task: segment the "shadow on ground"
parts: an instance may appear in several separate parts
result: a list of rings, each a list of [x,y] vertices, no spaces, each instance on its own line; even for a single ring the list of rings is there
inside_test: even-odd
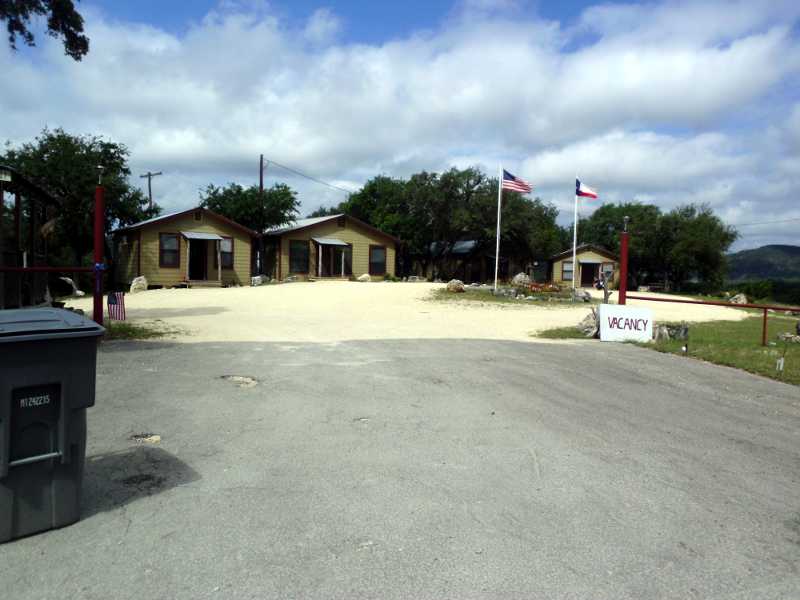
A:
[[[178,486],[187,484],[200,479],[200,475],[188,465],[173,455],[161,448],[142,445],[111,453],[94,455],[86,458],[84,478],[83,503],[82,517],[86,518],[99,513],[115,509],[142,497],[155,495]]]
[[[161,319],[175,317],[185,317],[198,316],[215,315],[230,311],[230,309],[222,306],[200,306],[202,307],[182,308],[164,308],[162,307],[149,309],[143,308],[129,309],[128,316],[140,319]]]

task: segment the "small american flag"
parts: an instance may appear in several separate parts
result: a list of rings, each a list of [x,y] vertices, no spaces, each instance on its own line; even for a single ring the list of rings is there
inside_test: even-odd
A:
[[[107,301],[109,318],[112,320],[124,321],[126,319],[124,299],[124,292],[110,292]]]
[[[529,183],[521,178],[515,176],[503,169],[503,174],[502,189],[506,189],[523,193],[530,193],[533,189]]]

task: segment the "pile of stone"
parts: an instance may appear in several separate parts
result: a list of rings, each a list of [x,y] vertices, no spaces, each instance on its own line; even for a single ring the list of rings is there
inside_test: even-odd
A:
[[[599,316],[595,308],[591,308],[591,312],[578,324],[577,328],[586,338],[599,338]]]
[[[465,293],[465,286],[462,280],[452,279],[447,284],[446,288],[448,292],[455,293]]]
[[[686,322],[677,325],[665,324],[657,325],[654,329],[654,339],[657,343],[659,341],[676,340],[684,341],[688,340],[689,332],[689,326]]]
[[[777,337],[779,341],[783,341],[789,343],[800,343],[800,333],[797,335],[793,334],[790,332],[786,332],[784,333],[780,333]]]

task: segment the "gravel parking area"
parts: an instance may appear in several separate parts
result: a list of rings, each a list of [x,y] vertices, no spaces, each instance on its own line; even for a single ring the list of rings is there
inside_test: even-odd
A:
[[[531,334],[545,329],[576,324],[588,313],[586,305],[510,305],[435,302],[429,300],[432,290],[442,288],[442,284],[408,283],[299,282],[271,286],[216,289],[174,289],[154,290],[125,297],[129,316],[134,322],[160,319],[163,324],[181,331],[174,339],[187,342],[268,341],[303,342],[330,342],[351,340],[398,339],[460,339],[529,340]],[[747,316],[743,311],[717,307],[649,303],[657,321],[678,321],[737,320]],[[70,305],[91,312],[91,298],[70,301]],[[632,306],[648,304],[638,301],[631,301]]]

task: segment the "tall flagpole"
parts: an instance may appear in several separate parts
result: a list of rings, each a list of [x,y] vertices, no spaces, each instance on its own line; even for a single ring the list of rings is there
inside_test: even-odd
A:
[[[499,262],[500,235],[501,215],[502,182],[503,178],[503,174],[502,165],[500,165],[498,183],[498,193],[497,216],[496,244],[495,265],[494,290],[496,293],[497,289]]]
[[[573,256],[572,263],[573,267],[572,276],[572,287],[574,291],[576,288],[577,267],[576,262],[577,234],[578,203],[577,188],[574,199],[574,215],[573,238]],[[576,175],[576,185],[578,179]]]

